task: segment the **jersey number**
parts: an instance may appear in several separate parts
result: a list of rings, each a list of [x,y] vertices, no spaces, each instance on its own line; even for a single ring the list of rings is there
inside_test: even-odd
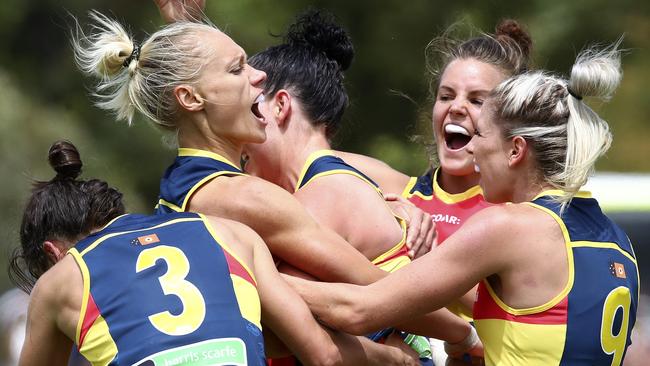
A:
[[[626,347],[629,321],[631,299],[630,290],[626,287],[621,286],[611,291],[604,302],[603,313],[601,325],[601,345],[604,352],[609,355],[614,354],[611,366],[616,366],[620,365]],[[619,333],[614,334],[614,320],[619,308],[622,310],[622,320]]]
[[[189,262],[183,251],[175,247],[161,245],[141,252],[136,263],[136,273],[154,266],[157,260],[161,259],[165,261],[168,269],[159,279],[164,295],[176,295],[182,301],[183,311],[175,316],[168,311],[159,312],[148,317],[153,326],[161,332],[170,335],[177,336],[189,334],[199,328],[205,318],[206,308],[204,299],[197,287],[185,279],[189,272],[190,266]]]

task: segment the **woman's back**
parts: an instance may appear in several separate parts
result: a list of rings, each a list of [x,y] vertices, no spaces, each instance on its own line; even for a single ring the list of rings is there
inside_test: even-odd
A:
[[[542,256],[538,248],[548,246],[550,237],[553,242],[558,241],[542,220],[537,220],[538,225],[530,228],[529,238],[522,237],[523,242],[532,240],[536,245],[536,252],[519,256],[528,261],[517,265],[516,259],[505,275],[487,277],[480,285],[474,311],[474,317],[479,334],[484,342],[487,361],[492,364],[582,364],[586,365],[601,364],[613,356],[614,365],[620,362],[634,324],[638,297],[638,273],[632,248],[625,234],[602,213],[596,200],[580,193],[560,215],[560,204],[553,199],[553,191],[543,193],[531,203],[523,203],[553,220],[561,235],[560,241],[565,247],[565,259],[558,258],[559,249]],[[554,281],[556,289],[559,281],[565,282],[560,291],[548,292]],[[518,272],[528,274],[528,281],[514,278]],[[547,295],[541,297],[535,288],[539,286],[546,290]],[[530,212],[528,219],[534,219],[535,213]],[[521,304],[525,301],[538,298],[531,303]],[[527,288],[533,292],[526,295]]]

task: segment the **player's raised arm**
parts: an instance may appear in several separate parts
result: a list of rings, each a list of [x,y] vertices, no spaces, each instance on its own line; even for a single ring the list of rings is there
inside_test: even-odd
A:
[[[168,23],[179,21],[189,21],[201,19],[205,5],[205,0],[154,0],[163,19]]]

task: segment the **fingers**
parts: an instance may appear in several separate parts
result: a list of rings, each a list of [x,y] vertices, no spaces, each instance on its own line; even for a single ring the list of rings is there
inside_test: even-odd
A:
[[[426,236],[424,237],[422,236],[423,224],[425,227],[425,231],[427,223],[423,220],[424,213],[420,210],[409,210],[409,219],[407,223],[407,242],[406,244],[412,254],[408,254],[413,258],[421,249],[420,248],[422,245]]]
[[[437,236],[435,228],[435,225],[432,220],[430,215],[426,214],[424,219],[427,223],[423,222],[420,232],[420,236],[423,238],[422,243],[419,247],[418,250],[414,251],[414,255],[413,259],[418,258],[423,255],[426,254],[436,247],[437,243]]]
[[[407,246],[409,246],[410,252],[409,254],[413,260],[429,252],[437,244],[436,237],[435,225],[430,215],[421,211],[409,222],[409,231],[408,236],[413,240],[409,243],[407,238]],[[412,224],[416,222],[418,223],[416,225]]]
[[[406,344],[398,334],[395,332],[388,336],[384,344],[386,345],[395,347],[399,349],[403,352],[405,357],[404,361],[404,365],[420,365],[418,352],[416,352],[410,347]]]

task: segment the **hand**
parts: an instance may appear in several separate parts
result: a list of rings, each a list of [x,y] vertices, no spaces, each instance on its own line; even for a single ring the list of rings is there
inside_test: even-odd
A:
[[[420,366],[419,355],[409,346],[408,346],[396,332],[394,332],[389,335],[384,344],[387,346],[393,347],[400,352],[396,354],[396,361],[392,364],[399,365],[409,365]]]
[[[178,21],[195,21],[201,19],[203,14],[203,10],[205,7],[205,0],[154,0],[159,9],[162,18],[168,23],[172,23]]]
[[[435,226],[431,217],[428,213],[424,212],[402,197],[394,194],[386,194],[385,198],[391,207],[395,214],[405,219],[407,224],[407,242],[406,244],[409,249],[409,256],[413,259],[417,258],[427,253],[437,245],[436,237]]]

